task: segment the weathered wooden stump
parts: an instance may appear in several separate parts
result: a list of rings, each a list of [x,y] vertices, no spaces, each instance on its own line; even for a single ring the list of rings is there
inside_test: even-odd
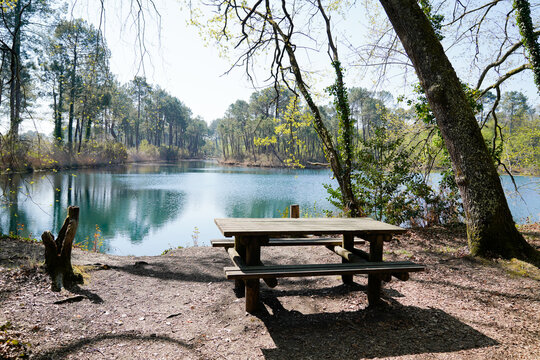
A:
[[[56,240],[50,231],[45,231],[42,235],[42,240],[45,247],[45,266],[52,280],[51,287],[52,291],[59,291],[64,287],[69,287],[75,284],[82,284],[83,280],[82,275],[74,273],[71,262],[71,255],[73,242],[79,222],[79,207],[69,206],[67,216],[60,231]]]

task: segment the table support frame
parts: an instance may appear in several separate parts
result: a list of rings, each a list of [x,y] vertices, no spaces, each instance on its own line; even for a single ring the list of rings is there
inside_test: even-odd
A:
[[[269,242],[268,236],[235,236],[235,243],[234,247],[247,266],[256,266],[261,264],[261,246]],[[235,280],[235,292],[239,298],[245,295],[245,310],[249,313],[253,313],[260,309],[260,279],[251,279],[247,280]],[[371,235],[362,237],[370,243],[369,262],[383,262],[383,248],[384,242],[391,241],[392,235],[378,234],[380,235]],[[370,307],[380,304],[381,300],[382,281],[380,275],[370,274],[368,277],[368,285],[367,289],[368,303]],[[350,233],[343,233],[342,244],[343,248],[350,251],[354,248],[354,239],[355,235]],[[353,275],[342,275],[342,283],[349,284],[353,283]],[[349,261],[342,259],[343,264]]]
[[[342,247],[347,250],[352,251],[354,248],[354,236],[355,235],[346,233],[347,234],[343,234],[342,243]],[[342,275],[342,282],[345,284],[352,284],[353,282],[353,275]],[[347,263],[350,261],[342,257],[342,263]]]
[[[368,303],[370,307],[378,305],[381,301],[382,280],[380,276],[373,274],[368,274],[368,288],[367,292],[368,298]],[[383,245],[385,241],[391,240],[391,235],[376,235],[367,239],[370,243],[369,262],[383,262]]]

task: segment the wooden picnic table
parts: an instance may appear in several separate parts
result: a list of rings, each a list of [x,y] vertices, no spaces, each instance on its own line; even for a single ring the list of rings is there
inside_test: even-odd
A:
[[[353,274],[368,273],[368,299],[370,305],[374,305],[380,301],[382,279],[387,279],[392,275],[404,280],[408,279],[408,272],[425,270],[423,266],[407,262],[382,262],[383,243],[392,240],[392,235],[405,232],[405,229],[369,218],[216,218],[215,223],[225,237],[234,237],[234,241],[217,241],[212,245],[226,247],[235,267],[224,268],[228,279],[235,279],[237,291],[245,290],[246,302],[246,311],[253,312],[259,308],[259,279],[263,279],[271,286],[277,285],[276,277],[326,275],[341,274],[344,283],[351,283]],[[316,264],[265,266],[261,263],[260,255],[262,246],[285,246],[289,240],[292,245],[325,245],[342,257],[342,264]],[[341,235],[340,245],[336,245],[334,240],[294,238],[309,235],[337,235]],[[353,247],[359,238],[369,242],[369,253]]]

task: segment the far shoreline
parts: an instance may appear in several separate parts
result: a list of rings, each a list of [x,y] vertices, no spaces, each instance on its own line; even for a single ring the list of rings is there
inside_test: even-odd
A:
[[[233,167],[242,167],[268,169],[321,170],[326,170],[331,171],[329,164],[325,163],[310,163],[301,168],[297,167],[293,168],[283,164],[248,161],[239,161],[235,160],[212,157],[210,158],[190,158],[174,160],[148,159],[140,159],[142,160],[132,159],[124,162],[112,163],[101,163],[87,164],[75,163],[67,165],[36,168],[30,167],[23,169],[4,171],[0,172],[0,176],[21,175],[35,173],[46,173],[73,170],[85,170],[115,168],[119,168],[130,165],[176,165],[185,162],[198,162],[198,161],[215,163],[222,166]],[[519,169],[515,169],[509,174],[499,169],[498,172],[499,176],[506,175],[532,177],[540,177],[540,170]],[[438,173],[444,171],[444,168],[433,168],[431,173]]]

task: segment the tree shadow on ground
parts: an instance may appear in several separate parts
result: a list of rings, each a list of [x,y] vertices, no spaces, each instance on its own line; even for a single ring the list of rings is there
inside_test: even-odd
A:
[[[341,284],[336,286],[316,288],[300,288],[291,290],[273,289],[268,290],[262,289],[261,294],[265,297],[283,297],[302,296],[319,297],[323,298],[330,295],[335,296],[345,295],[354,292],[367,292],[367,286],[361,285],[355,282],[350,284]],[[384,289],[385,295],[395,297],[403,296],[400,293],[392,289]],[[317,279],[310,279],[305,283],[312,284],[318,284]],[[279,279],[279,285],[284,285],[287,284],[281,281],[284,279]],[[304,286],[304,283],[300,286]]]
[[[74,285],[65,289],[71,293],[79,295],[84,297],[91,301],[92,303],[96,304],[100,304],[104,302],[104,300],[97,294],[90,291],[91,290],[81,288],[79,285]]]
[[[399,244],[399,241],[410,241],[408,236],[413,235],[425,239],[429,239],[429,245],[436,246],[444,246],[459,247],[467,245],[467,241],[466,228],[465,224],[457,223],[458,224],[453,224],[438,226],[433,226],[422,228],[413,228],[411,232],[397,236],[394,242],[395,243]]]
[[[533,244],[529,244],[531,247],[527,255],[519,259],[536,267],[540,270],[540,250],[536,248]]]
[[[540,296],[533,296],[525,294],[515,293],[507,293],[495,290],[484,289],[480,287],[476,286],[468,286],[446,280],[433,280],[416,279],[412,281],[422,284],[425,284],[435,286],[439,288],[442,286],[456,289],[466,291],[468,291],[484,295],[490,297],[503,297],[509,299],[521,299],[527,301],[536,302],[540,302]]]
[[[43,257],[43,246],[39,243],[31,241],[23,240],[17,238],[13,238],[3,235],[5,236],[0,236],[0,267],[4,267],[10,269],[15,269],[23,267],[32,267],[40,262]]]
[[[208,259],[200,258],[186,266],[181,266],[183,264],[173,265],[169,262],[153,261],[149,263],[144,261],[138,261],[133,264],[120,266],[111,266],[115,270],[125,272],[133,275],[157,278],[163,280],[173,280],[191,282],[201,282],[205,283],[212,282],[220,282],[227,281],[223,273],[223,268],[224,264],[221,262],[215,262],[210,258]]]
[[[327,359],[366,358],[381,358],[406,355],[452,352],[498,345],[497,342],[443,311],[435,308],[424,309],[413,306],[403,306],[394,300],[384,303],[380,307],[364,309],[352,312],[305,314],[292,310],[285,309],[274,294],[266,293],[262,300],[267,307],[257,315],[264,322],[277,348],[261,349],[266,359],[281,359],[285,358],[304,359],[322,358]]]
[[[65,344],[48,350],[40,354],[36,354],[33,358],[37,360],[62,359],[66,358],[71,355],[76,354],[82,351],[86,353],[99,352],[106,359],[106,355],[104,354],[96,347],[99,343],[109,341],[126,341],[152,343],[166,342],[177,346],[177,352],[180,359],[188,352],[192,352],[194,347],[190,344],[183,341],[171,338],[167,336],[155,335],[143,335],[135,333],[124,333],[122,334],[100,334],[93,337],[88,337],[70,342]],[[92,347],[94,348],[84,350],[85,347]]]

